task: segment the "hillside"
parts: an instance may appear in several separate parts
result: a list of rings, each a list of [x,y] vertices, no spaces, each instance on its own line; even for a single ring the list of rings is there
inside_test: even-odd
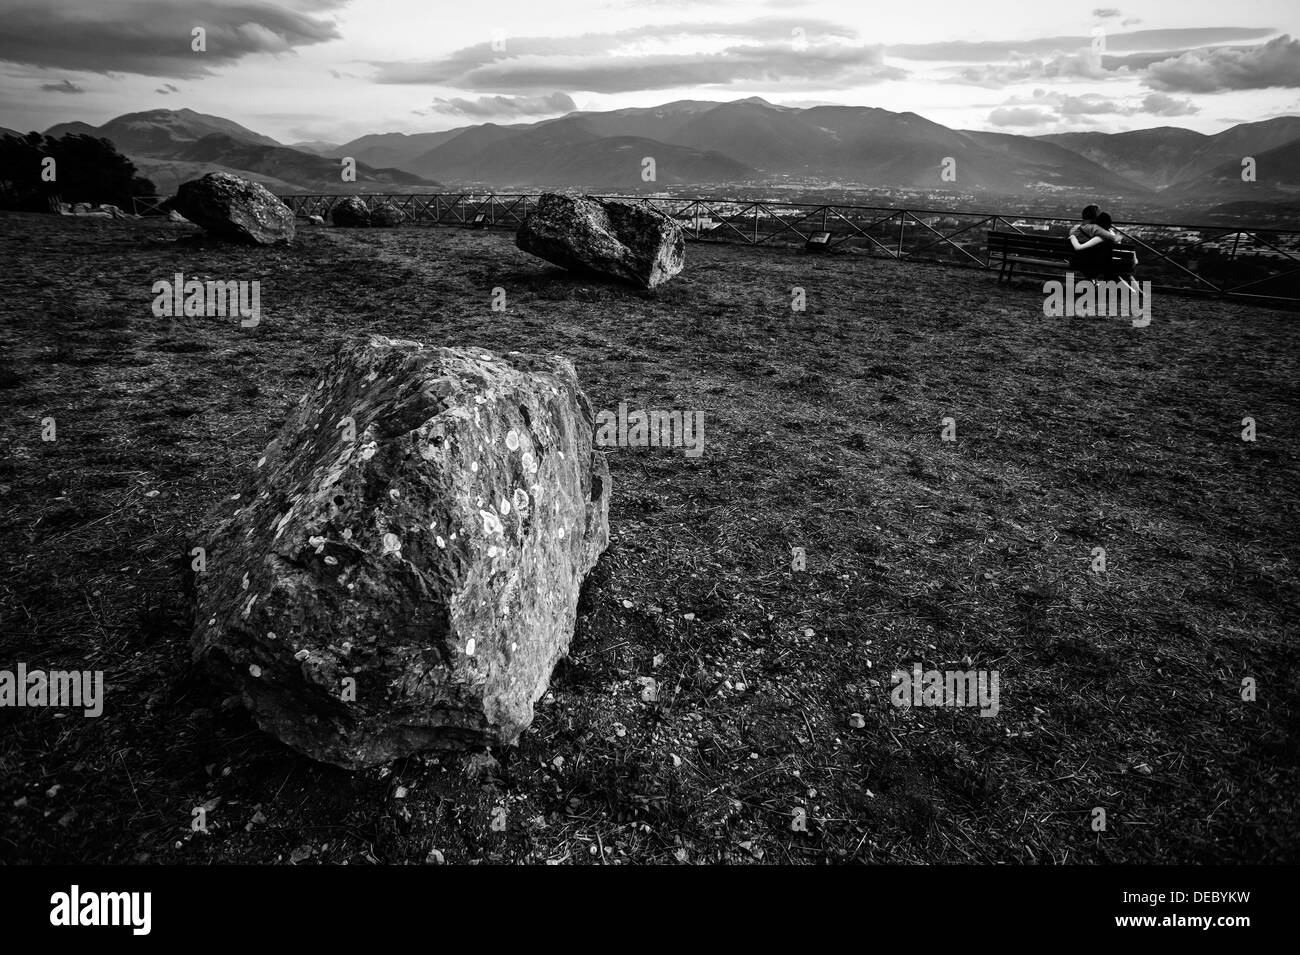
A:
[[[429,190],[438,188],[440,184],[398,169],[376,169],[358,161],[356,184],[344,184],[340,177],[341,163],[337,160],[276,145],[260,145],[239,140],[220,134],[212,134],[197,141],[179,146],[171,152],[170,157],[184,162],[217,163],[229,168],[250,170],[294,184],[307,191],[353,191],[362,190],[399,191],[407,187],[419,187]]]
[[[1171,187],[1166,194],[1171,197],[1189,201],[1196,199],[1257,202],[1267,200],[1295,201],[1300,198],[1300,139],[1282,146],[1255,154],[1255,181],[1242,181],[1243,168],[1240,157],[1235,157],[1194,177],[1183,180]]]
[[[727,183],[755,179],[824,178],[856,183],[942,189],[947,187],[940,177],[942,159],[950,156],[958,159],[959,181],[951,187],[1011,194],[1064,188],[1145,194],[1145,188],[1065,149],[1010,135],[961,133],[915,115],[863,107],[788,108],[754,98],[723,104],[686,101],[648,109],[626,109],[605,113],[578,113],[528,126],[473,126],[410,162],[412,168],[439,179],[540,187],[563,184],[626,189],[641,187],[639,157],[629,166],[629,153],[655,156],[660,183]]]
[[[218,134],[245,142],[268,146],[280,146],[276,141],[224,118],[203,114],[187,109],[175,110],[156,110],[127,114],[115,118],[88,133],[112,140],[120,152],[167,158],[173,156],[176,151],[209,135]],[[57,136],[67,132],[87,132],[92,129],[82,122],[51,127],[45,134]]]
[[[1063,146],[1153,190],[1162,190],[1177,186],[1186,186],[1225,164],[1235,163],[1238,170],[1243,156],[1260,154],[1300,140],[1300,117],[1283,117],[1263,122],[1240,124],[1212,136],[1177,127],[1163,127],[1112,134],[1090,132],[1051,134],[1036,138]]]
[[[414,134],[394,133],[370,134],[340,145],[328,154],[335,156],[349,156],[372,165],[404,168],[418,173],[423,168],[418,159],[424,154],[457,137],[470,127],[458,127],[454,129],[439,132]]]
[[[1237,125],[1212,136],[1173,126],[1113,134],[1086,132],[1038,136],[951,129],[917,114],[860,106],[785,107],[753,97],[730,102],[683,100],[645,108],[577,112],[531,123],[485,123],[429,133],[374,133],[337,145],[317,140],[289,148],[227,119],[186,110],[157,110],[120,116],[98,128],[75,122],[50,128],[50,133],[79,132],[107,137],[145,169],[167,161],[176,169],[222,168],[294,191],[351,191],[332,176],[328,162],[351,155],[372,190],[401,191],[454,187],[526,190],[558,188],[629,192],[677,186],[794,185],[850,189],[912,189],[1011,196],[1106,196],[1110,201],[1185,206],[1198,189],[1210,189],[1209,198],[1234,201],[1241,197],[1224,176],[1226,164],[1267,154],[1275,171],[1293,154],[1278,151],[1300,141],[1300,116]],[[1291,194],[1290,170],[1274,175],[1268,188],[1254,190],[1256,202],[1278,202]],[[640,177],[645,156],[656,159],[656,181],[647,183]],[[946,159],[956,160],[956,181],[941,178]]]
[[[440,187],[439,183],[399,169],[377,168],[358,161],[356,185],[341,182],[339,160],[281,145],[274,140],[223,118],[183,109],[149,111],[122,115],[97,128],[81,123],[60,124],[46,131],[46,135],[60,136],[69,133],[80,133],[109,139],[146,174],[161,173],[154,181],[162,188],[175,188],[174,180],[192,178],[211,171],[226,171],[251,179],[278,191],[317,192],[393,191],[432,190]]]

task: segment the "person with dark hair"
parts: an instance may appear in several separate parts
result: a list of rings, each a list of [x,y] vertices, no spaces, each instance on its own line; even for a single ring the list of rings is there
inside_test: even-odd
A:
[[[1071,234],[1071,242],[1076,251],[1071,261],[1072,265],[1077,257],[1082,263],[1079,269],[1087,278],[1094,279],[1099,275],[1103,281],[1124,283],[1134,294],[1139,292],[1136,281],[1131,285],[1122,277],[1115,263],[1112,253],[1119,243],[1119,236],[1113,231],[1113,221],[1109,213],[1101,212],[1096,216],[1093,235],[1085,241],[1080,242],[1077,236]]]
[[[1120,237],[1112,231],[1113,223],[1108,213],[1102,213],[1097,205],[1089,204],[1082,212],[1082,222],[1071,229],[1068,237],[1074,252],[1069,259],[1071,267],[1091,280],[1106,273],[1111,267],[1111,250],[1120,243]]]

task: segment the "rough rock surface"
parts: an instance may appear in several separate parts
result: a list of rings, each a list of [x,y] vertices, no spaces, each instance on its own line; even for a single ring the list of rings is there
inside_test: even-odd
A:
[[[82,216],[120,218],[132,218],[133,216],[123,211],[120,207],[110,204],[99,204],[79,203],[71,204],[59,202],[57,206],[58,214]]]
[[[602,455],[593,449],[594,418],[569,360],[512,353],[501,358],[479,349],[443,348],[377,337],[345,344],[322,380],[306,394],[258,464],[251,492],[221,505],[225,516],[207,538],[206,572],[198,573],[194,655],[236,686],[259,726],[309,757],[349,768],[370,766],[423,749],[514,742],[531,723],[535,703],[572,638],[580,584],[608,543],[609,474]]]
[[[307,216],[308,221],[314,225],[321,226],[325,225],[324,220],[321,216],[312,214]]]
[[[679,273],[684,265],[684,236],[682,230],[668,217],[646,206],[614,200],[544,194],[534,211],[516,233],[516,246],[564,268],[595,272],[629,282],[644,288],[652,288]]]
[[[370,212],[364,200],[354,196],[350,196],[340,202],[333,207],[330,214],[331,222],[338,227],[368,227],[371,223]]]
[[[292,211],[281,201],[261,185],[228,173],[209,173],[198,179],[183,183],[168,205],[187,219],[214,234],[241,242],[262,245],[293,241],[295,233],[295,220]]]
[[[385,202],[376,206],[370,213],[370,225],[377,227],[396,227],[406,220],[406,216],[404,212],[391,203]]]

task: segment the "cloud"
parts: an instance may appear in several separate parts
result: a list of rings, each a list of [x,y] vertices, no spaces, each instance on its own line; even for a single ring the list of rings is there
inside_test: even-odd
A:
[[[1110,72],[1109,65],[1111,58],[1087,52],[1061,53],[1045,58],[1032,58],[1012,63],[965,66],[957,69],[943,82],[958,83],[995,88],[1035,80],[1061,79],[1065,78],[1104,79]]]
[[[13,0],[4,0],[3,27],[0,31],[0,60],[43,67],[101,73],[115,72],[174,78],[194,78],[211,72],[213,67],[234,63],[250,54],[291,52],[296,47],[324,42],[339,37],[335,25],[294,8],[316,12],[340,6],[344,0],[294,0],[276,5],[262,0],[209,0],[199,7],[184,9],[170,0]],[[207,53],[191,50],[192,29],[205,28]]]
[[[988,121],[994,125],[1005,127],[1011,126],[1018,127],[1038,127],[1050,125],[1057,120],[1053,113],[1033,108],[1019,107],[999,107],[990,113]]]
[[[1057,111],[1061,117],[1073,117],[1089,115],[1122,114],[1127,109],[1116,101],[1097,94],[1084,94],[1079,96],[1069,95],[1062,95]]]
[[[1075,95],[1041,89],[1035,89],[1032,96],[1020,96],[1012,97],[992,111],[988,122],[1000,126],[1042,126],[1054,123],[1061,123],[1071,126],[1096,124],[1096,116],[1132,116],[1140,114],[1163,116],[1186,116],[1200,111],[1190,100],[1175,98],[1163,93],[1151,93],[1140,99],[1128,99],[1109,97],[1094,93]]]
[[[441,59],[412,63],[378,63],[377,82],[393,84],[434,84],[486,92],[509,93],[563,88],[601,93],[614,93],[701,85],[815,83],[822,86],[845,86],[903,77],[906,71],[885,64],[881,47],[861,44],[853,31],[832,22],[807,18],[767,17],[745,23],[661,24],[614,32],[584,34],[571,37],[505,37],[501,50],[486,42],[461,49]],[[685,38],[703,50],[689,53],[668,52],[671,41]]]
[[[1142,112],[1160,116],[1182,116],[1195,114],[1201,110],[1189,100],[1185,99],[1179,100],[1160,92],[1154,92],[1147,95],[1142,101]]]
[[[1114,8],[1097,8],[1092,11],[1092,15],[1096,18],[1101,19],[1107,19],[1121,16],[1121,11]]]
[[[1294,40],[1288,35],[1282,35],[1262,45],[1246,48],[1223,47],[1206,50],[1184,52],[1180,56],[1151,64],[1145,84],[1156,90],[1205,93],[1232,90],[1249,90],[1276,87],[1300,87],[1300,40]]]
[[[977,63],[996,63],[1020,57],[1046,57],[1062,51],[1076,51],[1092,45],[1092,36],[1076,35],[1005,41],[948,41],[918,44],[888,45],[885,51],[888,55],[914,60]],[[1271,28],[1210,27],[1205,28],[1169,29],[1106,33],[1105,44],[1107,51],[1134,52],[1182,49],[1210,44],[1262,39],[1277,32]]]
[[[65,79],[57,83],[47,83],[40,86],[40,91],[47,92],[73,94],[83,94],[85,91],[83,87],[73,84],[69,80]]]
[[[548,95],[530,96],[482,96],[475,99],[457,98],[436,98],[433,103],[433,109],[438,112],[480,119],[507,118],[558,114],[575,111],[577,107],[571,96],[560,91]]]
[[[846,86],[905,76],[904,71],[886,66],[877,48],[839,47],[798,53],[786,46],[733,46],[714,54],[654,54],[634,57],[618,56],[539,58],[522,58],[482,67],[462,77],[457,84],[483,90],[507,90],[563,87],[600,93],[611,93],[672,88],[682,86],[772,82],[792,87],[796,81],[816,81],[817,87]]]

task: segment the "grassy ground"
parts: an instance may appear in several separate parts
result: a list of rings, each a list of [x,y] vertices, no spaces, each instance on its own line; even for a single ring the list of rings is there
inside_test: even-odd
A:
[[[0,215],[0,440],[0,667],[102,669],[110,687],[101,719],[24,709],[0,711],[0,859],[66,862],[839,862],[1294,862],[1297,855],[1297,440],[1300,333],[1295,313],[1189,299],[1157,299],[1149,328],[1118,319],[1045,319],[1040,289],[999,290],[989,274],[857,257],[691,245],[686,273],[653,294],[573,278],[514,249],[510,234],[433,229],[345,232],[305,227],[293,248],[265,252],[210,244],[183,225]],[[190,669],[182,558],[215,501],[241,489],[265,445],[340,339],[370,332],[500,350],[556,351],[573,358],[595,408],[703,410],[706,451],[610,449],[612,543],[585,589],[574,646],[519,748],[473,759],[417,757],[357,775],[304,761],[269,738]],[[151,284],[179,270],[189,278],[261,280],[263,319],[251,330],[232,319],[154,319]],[[1000,714],[890,705],[890,671],[922,668],[999,670]],[[207,834],[191,832],[192,809],[206,805]],[[641,700],[644,676],[661,686],[658,703]],[[806,289],[807,311],[790,310],[792,286]],[[791,547],[806,548],[807,571],[791,570]],[[941,441],[942,417],[956,419],[957,442]],[[1258,421],[1258,441],[1240,440],[1246,415]],[[39,438],[45,416],[57,419],[57,441]],[[491,311],[493,287],[506,289],[508,310]],[[1106,548],[1107,571],[1090,569],[1097,546]],[[1258,699],[1242,701],[1243,678],[1256,680]],[[1105,832],[1092,829],[1096,806],[1108,812]]]

